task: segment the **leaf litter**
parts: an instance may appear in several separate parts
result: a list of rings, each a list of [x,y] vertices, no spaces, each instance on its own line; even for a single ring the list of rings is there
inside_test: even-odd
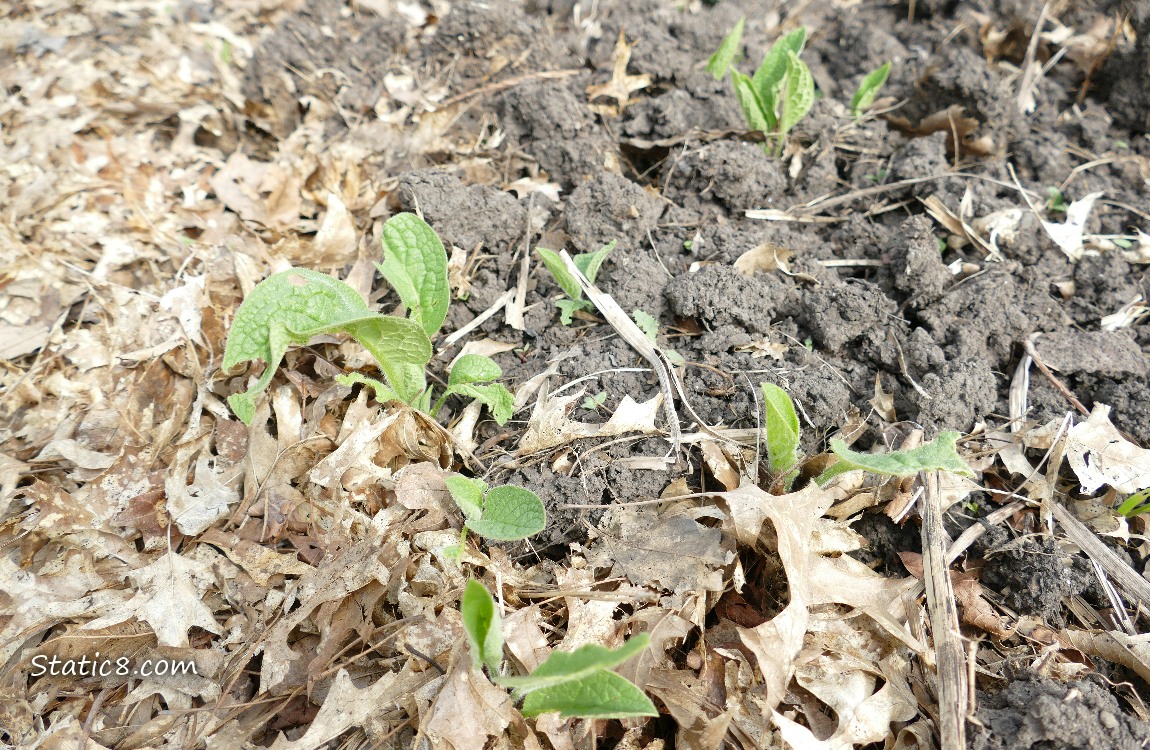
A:
[[[686,746],[846,748],[934,734],[935,656],[920,594],[921,562],[905,556],[907,575],[882,575],[851,556],[867,542],[830,508],[863,494],[887,492],[876,477],[846,476],[774,496],[746,472],[745,453],[708,432],[699,453],[708,484],[665,493],[657,505],[615,504],[584,547],[556,560],[470,544],[456,561],[444,553],[463,521],[442,481],[462,452],[447,432],[416,412],[331,383],[343,353],[335,339],[285,353],[285,374],[245,425],[232,418],[223,395],[244,387],[220,368],[229,321],[256,283],[293,261],[321,272],[344,268],[379,244],[371,228],[395,186],[364,175],[380,147],[403,159],[469,148],[445,135],[453,111],[434,80],[390,78],[389,98],[372,103],[379,121],[328,143],[323,112],[351,113],[341,101],[295,91],[285,110],[255,108],[246,126],[241,78],[264,25],[284,20],[291,8],[253,1],[235,5],[210,22],[176,19],[138,3],[99,3],[50,13],[45,28],[29,25],[23,54],[3,71],[7,91],[21,91],[0,113],[10,134],[2,183],[12,202],[1,230],[13,255],[1,281],[0,350],[5,361],[0,463],[2,526],[0,651],[6,664],[3,723],[7,741],[92,747],[261,746],[316,749],[333,743],[454,748],[587,746],[588,737],[616,738],[604,724],[549,716],[527,719],[508,695],[473,670],[456,610],[469,572],[482,576],[508,622],[507,661],[527,670],[588,643],[617,648],[630,635],[647,632],[653,646],[624,673],[651,694]],[[1009,522],[1026,531],[1052,506],[1093,560],[1109,549],[1066,515],[1069,492],[1132,494],[1150,486],[1147,452],[1122,434],[1098,405],[1088,419],[1066,430],[1057,451],[1029,425],[1017,433],[1011,462],[992,460],[1003,444],[976,433],[963,451],[984,451],[978,474],[988,493],[1015,493],[1033,505]],[[553,397],[536,381],[517,408],[535,403],[505,457],[524,462],[604,441],[676,431],[674,367],[614,304],[600,311],[666,376],[663,391],[645,400],[623,393],[606,423],[570,417],[583,392]],[[1138,637],[1103,619],[1057,629],[1008,611],[967,571],[949,570],[963,620],[1058,675],[1086,670],[1080,654],[1097,655],[1147,678],[1150,666]],[[190,659],[197,674],[108,682],[33,675],[37,657],[87,658]],[[627,74],[639,64],[621,28],[606,83],[584,89],[621,113],[658,78],[655,71]],[[1093,193],[1071,204],[1065,224],[1042,224],[1071,259],[1080,260]],[[934,202],[939,222],[995,255],[1005,224],[969,221]],[[787,269],[794,251],[767,241],[738,257],[736,268],[748,276]],[[235,149],[243,126],[277,132],[294,116],[302,119],[266,160]],[[1104,559],[1131,611],[1144,604],[1127,561]],[[510,184],[558,200],[560,185],[538,177]],[[428,18],[406,9],[402,37],[415,42]],[[640,748],[661,743],[650,721],[627,733]],[[487,337],[462,353],[513,353],[514,346]],[[112,49],[92,31],[106,27],[129,35]],[[407,116],[418,120],[418,135],[402,146]],[[469,290],[458,261],[453,288]]]

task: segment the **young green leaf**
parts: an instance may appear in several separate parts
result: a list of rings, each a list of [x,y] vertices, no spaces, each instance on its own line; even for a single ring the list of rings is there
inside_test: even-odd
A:
[[[755,91],[750,78],[739,72],[732,69],[731,74],[737,99],[743,111],[749,129],[764,132],[769,132],[773,130],[774,114],[766,108]]]
[[[805,28],[801,27],[776,40],[768,51],[752,79],[754,89],[764,107],[770,110],[773,118],[778,97],[787,69],[787,56],[790,51],[797,55],[801,54],[805,44],[807,33]],[[773,121],[770,130],[774,129]]]
[[[371,350],[375,333],[385,331],[404,338],[403,348],[398,353],[403,363],[426,355],[430,359],[430,343],[420,329],[415,336],[406,320],[370,312],[365,302],[351,286],[328,275],[306,269],[294,269],[273,275],[258,284],[239,307],[229,333],[222,366],[225,371],[240,363],[258,359],[267,363],[267,367],[255,385],[246,392],[229,396],[228,403],[242,421],[248,424],[254,415],[254,397],[267,388],[289,345],[306,343],[318,334],[346,331]]]
[[[793,128],[810,110],[814,101],[814,90],[813,79],[808,67],[794,52],[788,51],[786,61],[787,77],[782,112],[779,118],[778,130],[781,138]]]
[[[543,504],[535,493],[523,488],[511,486],[499,486],[488,490],[485,497],[482,514],[478,519],[468,519],[467,526],[480,536],[499,541],[513,541],[527,538],[541,532],[546,526],[546,514]]]
[[[404,402],[426,411],[427,406],[419,401],[427,395],[424,371],[432,355],[432,346],[429,338],[420,324],[412,320],[390,316],[378,315],[369,319],[356,321],[343,328],[372,354],[393,390]]]
[[[503,426],[512,415],[514,407],[514,397],[501,383],[483,384],[489,381],[496,380],[502,376],[502,369],[490,358],[480,355],[463,355],[456,361],[451,370],[447,387],[432,412],[434,414],[449,395],[458,395],[474,399],[487,406],[498,424]]]
[[[563,291],[571,300],[580,300],[582,296],[582,290],[578,280],[567,268],[560,256],[554,251],[537,246],[536,250],[543,262]],[[565,324],[570,323],[569,319]]]
[[[640,309],[633,310],[632,316],[636,324],[648,339],[652,342],[656,342],[658,330],[658,321],[652,316]]]
[[[879,91],[887,81],[891,68],[891,62],[888,62],[866,75],[851,100],[850,107],[853,117],[857,120],[868,110],[873,103]]]
[[[612,240],[594,253],[584,253],[575,255],[571,260],[589,282],[594,284],[601,266],[607,257],[616,248],[617,240]]]
[[[649,645],[649,637],[645,632],[631,638],[617,649],[608,649],[597,644],[587,644],[571,652],[555,651],[529,675],[501,677],[496,679],[497,684],[515,689],[520,696],[548,687],[584,678],[598,671],[610,669],[632,658]]]
[[[838,475],[855,470],[864,470],[881,475],[896,476],[910,476],[921,471],[942,470],[973,477],[973,472],[964,460],[958,455],[956,443],[961,434],[953,431],[943,431],[933,441],[909,450],[870,454],[858,453],[850,450],[843,441],[837,439],[831,440],[831,448],[839,460],[824,471],[816,481],[821,485]]]
[[[574,300],[568,299],[555,300],[556,307],[560,310],[560,321],[562,325],[570,325],[573,321],[573,315],[575,312],[594,309],[594,305],[587,300],[583,299]]]
[[[358,384],[362,384],[369,387],[373,390],[376,401],[383,403],[393,400],[401,400],[392,388],[379,380],[363,375],[357,372],[338,375],[334,379],[339,383],[350,387]]]
[[[488,487],[482,480],[468,478],[456,473],[445,478],[445,482],[453,499],[461,510],[468,521],[481,518],[483,513],[483,499]]]
[[[745,18],[741,18],[732,30],[722,41],[718,49],[710,58],[706,69],[716,80],[720,80],[726,74],[738,51],[745,30]]]
[[[765,424],[768,446],[769,469],[777,477],[791,468],[797,463],[800,432],[798,418],[792,401],[789,396],[782,388],[770,383],[762,383],[761,387],[764,398]]]
[[[469,580],[462,597],[460,609],[472,656],[474,668],[480,672],[485,664],[491,676],[498,675],[498,670],[502,657],[503,639],[501,631],[501,619],[493,597],[482,584],[474,580]]]
[[[649,697],[635,685],[618,674],[608,671],[598,671],[580,679],[551,686],[532,692],[525,697],[522,708],[522,715],[529,718],[551,711],[558,711],[562,717],[574,717],[604,719],[619,719],[644,716],[657,716],[658,712]]]
[[[1150,510],[1150,489],[1145,489],[1131,495],[1114,510],[1117,515],[1129,518],[1145,513]]]
[[[445,320],[450,299],[447,269],[447,256],[441,240],[424,220],[412,213],[402,213],[394,216],[385,223],[382,230],[383,260],[377,267],[387,281],[396,291],[409,313],[410,318],[420,324],[428,337],[434,336]]]

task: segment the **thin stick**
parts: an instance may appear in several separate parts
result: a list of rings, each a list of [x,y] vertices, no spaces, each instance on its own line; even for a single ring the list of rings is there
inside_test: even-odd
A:
[[[968,702],[968,674],[965,663],[965,651],[960,633],[957,607],[946,561],[946,548],[948,541],[944,528],[939,473],[933,470],[925,475],[925,496],[920,506],[925,590],[937,668],[936,696],[938,700],[940,750],[966,750],[965,727]]]
[[[1089,416],[1090,412],[1062,382],[1058,379],[1043,361],[1033,345],[1033,336],[1023,340],[1023,345],[1027,354],[1031,357],[1040,370],[1056,388],[1068,401],[1073,406],[1084,416]]]

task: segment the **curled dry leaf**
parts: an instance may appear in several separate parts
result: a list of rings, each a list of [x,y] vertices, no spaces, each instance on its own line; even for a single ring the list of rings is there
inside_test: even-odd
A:
[[[1110,406],[1096,403],[1087,421],[1070,428],[1067,437],[1066,456],[1080,483],[1083,492],[1088,494],[1097,491],[1102,485],[1109,485],[1120,493],[1131,494],[1150,486],[1150,450],[1141,448],[1126,440],[1112,424],[1109,417]]]
[[[662,393],[643,403],[637,403],[628,395],[624,397],[612,417],[604,424],[589,424],[570,420],[568,415],[585,393],[583,389],[572,395],[550,397],[537,403],[528,424],[528,429],[520,441],[518,455],[526,455],[556,447],[584,438],[609,437],[629,433],[651,434],[657,432],[655,421],[663,399]]]

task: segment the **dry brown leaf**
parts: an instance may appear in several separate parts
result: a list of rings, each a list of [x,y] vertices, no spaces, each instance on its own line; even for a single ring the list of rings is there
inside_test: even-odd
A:
[[[587,88],[587,93],[590,101],[602,97],[614,98],[617,103],[615,110],[616,114],[621,113],[630,102],[630,93],[649,87],[651,83],[651,77],[645,74],[639,75],[628,75],[626,71],[634,44],[627,44],[622,27],[615,46],[615,58],[611,79],[606,84],[592,85]]]
[[[449,673],[441,679],[441,686],[429,711],[421,716],[420,731],[428,740],[433,750],[486,750],[488,738],[501,736],[514,720],[516,713],[508,693],[503,689],[495,686],[485,677],[471,668],[469,659],[456,659]]]
[[[342,266],[352,258],[356,252],[358,233],[352,216],[337,193],[329,192],[327,196],[327,211],[305,260],[311,265],[328,266]]]
[[[608,422],[601,424],[588,424],[571,420],[567,417],[577,401],[584,396],[585,391],[581,390],[572,395],[551,397],[538,402],[529,420],[528,427],[520,442],[517,455],[526,455],[560,446],[579,439],[597,437],[609,437],[634,432],[642,434],[656,433],[655,420],[663,400],[661,393],[646,402],[637,403],[628,395],[624,396],[619,406]]]
[[[1093,493],[1105,484],[1124,494],[1132,494],[1150,486],[1150,450],[1141,448],[1125,439],[1112,424],[1109,417],[1110,407],[1101,403],[1095,404],[1087,420],[1071,428],[1067,434],[1066,457],[1077,477],[1083,492],[1088,494]]]
[[[745,276],[752,276],[757,272],[772,272],[780,269],[789,273],[789,263],[795,253],[789,249],[769,242],[765,242],[739,256],[733,264],[735,269]]]

